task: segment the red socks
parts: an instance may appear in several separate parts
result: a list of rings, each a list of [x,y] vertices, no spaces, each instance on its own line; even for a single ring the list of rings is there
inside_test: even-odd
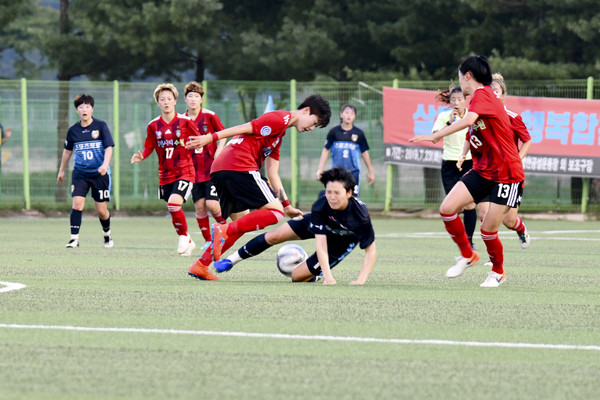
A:
[[[170,215],[171,213],[172,221],[173,225],[176,231],[179,236],[188,234],[188,229],[186,220],[185,215],[180,204],[168,203],[168,208]]]
[[[503,265],[503,246],[498,236],[498,232],[487,232],[481,229],[482,238],[486,246],[490,259],[493,264],[492,271],[493,271],[499,274],[504,274]]]
[[[458,246],[461,252],[461,255],[466,258],[470,258],[473,254],[473,251],[462,221],[457,213],[451,214],[446,214],[440,213],[447,231]]]
[[[284,214],[278,210],[270,209],[258,209],[228,224],[227,234],[230,236],[238,233],[242,234],[248,232],[262,229],[270,225],[275,224],[283,219]]]
[[[520,235],[524,234],[526,228],[521,218],[522,217],[517,216],[516,222],[514,226],[511,229],[515,231]]]
[[[197,214],[195,215],[201,232],[205,241],[212,241],[209,220],[208,214],[201,215]]]
[[[221,212],[217,213],[219,214],[212,214],[213,218],[217,221],[217,223],[223,224],[227,222],[225,221],[227,220],[223,219]]]

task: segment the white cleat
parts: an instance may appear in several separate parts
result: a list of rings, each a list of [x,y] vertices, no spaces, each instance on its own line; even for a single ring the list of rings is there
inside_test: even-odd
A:
[[[476,264],[479,260],[479,254],[475,251],[473,251],[473,255],[469,258],[464,258],[466,257],[460,256],[456,257],[457,263],[452,267],[448,269],[445,275],[449,278],[454,278],[460,276],[468,268]]]
[[[192,238],[188,235],[180,235],[178,245],[177,252],[180,254],[184,253],[187,249]]]
[[[77,239],[71,239],[65,247],[68,248],[75,248],[79,247],[79,240]]]
[[[526,228],[523,234],[518,234],[518,236],[521,248],[524,249],[528,248],[530,243],[530,237]]]
[[[112,240],[112,236],[109,231],[106,235],[105,233],[103,237],[104,241],[104,247],[107,248],[112,248],[114,245],[113,238]]]
[[[179,254],[184,257],[188,257],[191,256],[192,252],[195,248],[196,246],[194,241],[190,238],[188,245],[188,247],[183,253]]]
[[[493,271],[488,272],[488,276],[484,282],[479,286],[482,287],[487,287],[492,288],[499,287],[505,281],[506,277],[506,273],[500,274],[497,273]]]

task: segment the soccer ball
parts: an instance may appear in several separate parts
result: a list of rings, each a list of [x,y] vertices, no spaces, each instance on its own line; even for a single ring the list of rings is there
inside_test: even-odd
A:
[[[292,276],[292,270],[299,264],[306,260],[308,256],[305,250],[301,246],[294,244],[288,244],[280,248],[277,254],[276,261],[277,267],[281,273],[287,276]]]

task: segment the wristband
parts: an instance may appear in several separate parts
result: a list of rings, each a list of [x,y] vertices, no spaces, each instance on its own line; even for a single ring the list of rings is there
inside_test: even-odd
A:
[[[219,140],[218,134],[216,133],[212,133],[211,135],[213,142],[215,142]]]
[[[285,207],[290,206],[291,204],[289,200],[287,198],[285,201],[281,202],[282,206]]]

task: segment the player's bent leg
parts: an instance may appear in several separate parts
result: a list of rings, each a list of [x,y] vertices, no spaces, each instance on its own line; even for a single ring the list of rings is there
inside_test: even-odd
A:
[[[281,225],[276,229],[265,234],[265,239],[268,244],[272,246],[278,244],[288,241],[293,240],[301,240],[292,229],[288,223],[286,223]]]
[[[316,277],[309,269],[306,260],[297,266],[293,269],[291,278],[293,282],[308,282],[312,280]]]

